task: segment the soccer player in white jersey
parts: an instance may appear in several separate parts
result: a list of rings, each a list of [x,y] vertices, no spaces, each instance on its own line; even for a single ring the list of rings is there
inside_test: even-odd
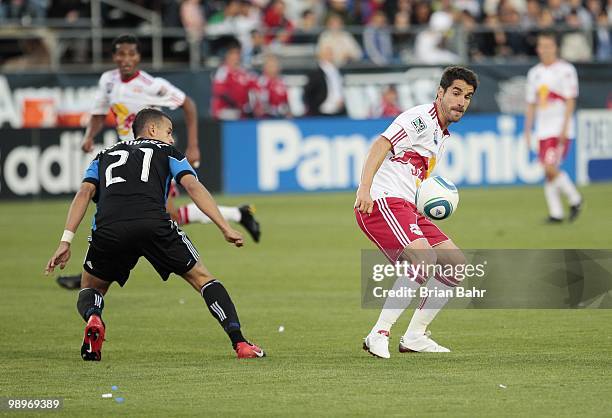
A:
[[[430,175],[450,135],[447,129],[451,123],[458,122],[467,110],[478,85],[478,79],[475,73],[464,67],[455,66],[444,69],[434,102],[414,107],[400,114],[373,143],[364,164],[354,207],[357,222],[365,234],[385,255],[391,262],[405,261],[411,264],[432,266],[437,263],[446,266],[465,264],[465,257],[455,244],[438,227],[417,211],[415,204],[415,193],[419,183]],[[423,298],[414,314],[407,330],[400,340],[399,352],[446,352],[451,351],[429,338],[428,326],[447,301],[448,297]],[[407,297],[387,299],[376,323],[365,339],[363,348],[376,357],[389,358],[389,337],[391,328],[410,303],[412,298]],[[415,269],[406,276],[399,276],[394,285],[395,290],[409,288],[415,291],[422,286],[429,290],[446,294],[460,283],[462,279],[444,274],[446,267],[431,277],[425,277]]]
[[[527,89],[526,94],[527,108],[525,116],[524,135],[529,146],[531,145],[532,129],[535,120],[535,130],[533,134],[539,143],[539,160],[543,165],[545,173],[544,191],[549,213],[548,223],[559,223],[563,221],[564,215],[561,194],[565,195],[570,205],[569,221],[573,221],[580,213],[582,198],[568,175],[560,166],[570,147],[570,141],[575,135],[573,115],[578,94],[578,80],[575,66],[558,58],[555,34],[551,32],[541,32],[537,39],[537,54],[541,62],[530,69],[527,76]]]
[[[152,107],[166,107],[173,110],[179,107],[183,108],[187,132],[187,146],[185,154],[188,160],[196,169],[199,165],[200,155],[198,140],[197,110],[194,101],[182,91],[163,78],[154,77],[138,68],[141,58],[138,38],[130,34],[118,36],[112,43],[112,58],[117,68],[103,73],[98,82],[98,89],[89,121],[82,144],[83,152],[92,152],[94,145],[94,138],[103,129],[109,108],[115,117],[117,134],[121,140],[133,140],[132,125],[136,115],[142,109]],[[259,224],[253,215],[253,208],[250,204],[237,207],[220,206],[219,209],[226,220],[240,223],[247,231],[257,243],[261,233]],[[195,222],[208,224],[212,222],[193,202],[176,209],[169,197],[167,206],[167,210],[175,221],[182,225]],[[80,288],[80,275],[58,277],[58,285],[70,289]],[[169,196],[175,195],[177,190],[173,188]]]

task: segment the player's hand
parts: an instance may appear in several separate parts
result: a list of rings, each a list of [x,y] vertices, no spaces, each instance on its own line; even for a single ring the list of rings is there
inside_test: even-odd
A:
[[[46,276],[47,275],[52,272],[53,272],[55,267],[58,266],[62,269],[64,269],[71,256],[70,245],[68,242],[61,241],[54,255],[50,259],[47,264],[44,272]]]
[[[93,138],[84,138],[81,144],[81,148],[83,152],[88,153],[92,151],[94,147],[94,142]]]
[[[234,244],[236,247],[240,247],[244,245],[244,239],[242,235],[237,231],[231,228],[230,229],[223,231],[224,236],[227,242]]]
[[[366,214],[371,214],[373,209],[373,201],[369,192],[369,191],[364,190],[360,187],[357,191],[356,202],[355,200],[354,208],[358,209],[359,212]]]
[[[200,162],[200,152],[199,147],[194,145],[195,146],[189,146],[187,147],[185,155],[190,164],[195,168],[199,168]]]

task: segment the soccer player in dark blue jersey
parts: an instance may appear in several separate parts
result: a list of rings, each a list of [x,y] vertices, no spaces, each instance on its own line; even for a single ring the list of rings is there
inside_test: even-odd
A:
[[[77,307],[79,312],[87,323],[81,353],[83,360],[100,361],[106,326],[102,320],[104,297],[113,281],[123,286],[140,257],[144,255],[165,282],[172,272],[181,276],[202,295],[210,311],[228,335],[239,358],[257,358],[265,355],[262,349],[244,339],[235,306],[225,288],[201,263],[195,246],[166,211],[166,201],[170,184],[173,178],[183,186],[196,205],[218,226],[227,241],[240,248],[244,242],[242,235],[231,227],[221,214],[213,198],[198,180],[195,172],[184,156],[173,146],[172,123],[168,116],[156,109],[144,109],[137,114],[133,127],[135,140],[120,142],[100,152],[87,169],[84,180],[69,209],[65,229],[58,248],[47,264],[45,273],[49,274],[58,265],[62,270],[70,258],[70,243],[85,214],[90,201],[94,200],[97,204],[89,247],[85,258]]]

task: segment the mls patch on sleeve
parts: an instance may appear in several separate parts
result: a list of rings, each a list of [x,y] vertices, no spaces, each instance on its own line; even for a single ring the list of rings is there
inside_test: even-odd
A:
[[[426,130],[427,126],[424,122],[420,116],[415,119],[411,121],[412,126],[413,126],[416,131],[417,134],[419,134],[424,131]]]

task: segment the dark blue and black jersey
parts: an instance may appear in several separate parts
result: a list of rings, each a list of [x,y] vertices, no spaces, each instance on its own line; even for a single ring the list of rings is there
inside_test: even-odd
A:
[[[197,177],[195,172],[182,153],[173,146],[157,140],[140,138],[132,141],[122,141],[100,152],[87,169],[83,181],[96,185],[97,191],[94,200],[97,204],[97,210],[94,221],[94,229],[116,222],[137,219],[170,219],[165,206],[172,178],[179,182],[184,175],[191,174]]]

